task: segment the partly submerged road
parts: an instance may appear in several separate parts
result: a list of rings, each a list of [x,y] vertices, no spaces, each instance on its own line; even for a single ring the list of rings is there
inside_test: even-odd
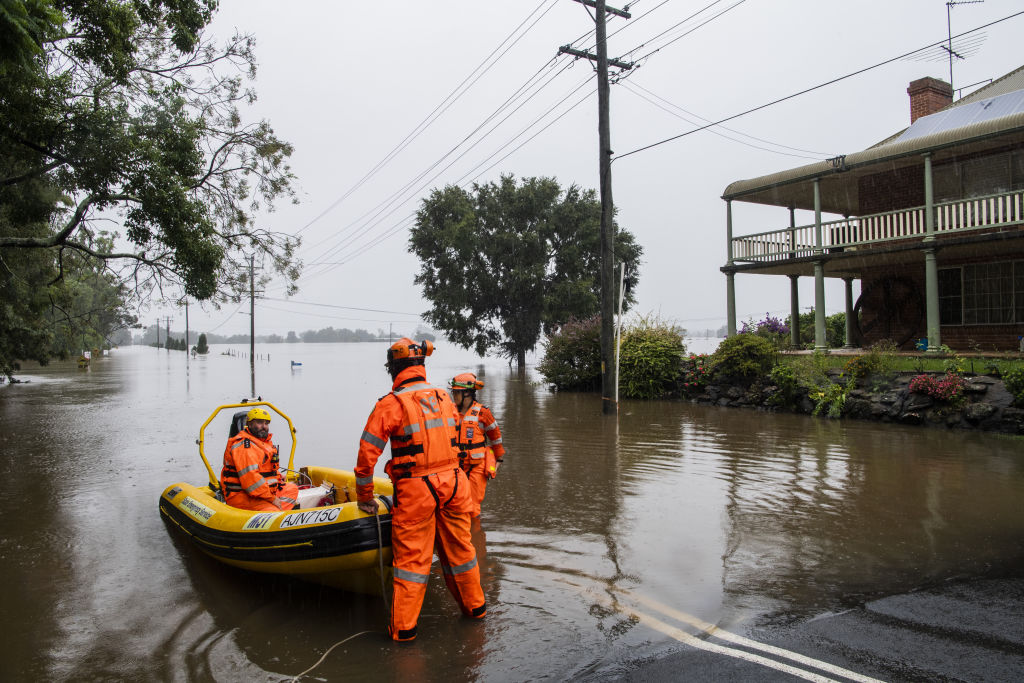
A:
[[[594,677],[635,681],[778,681],[782,680],[841,681],[1024,681],[1024,579],[979,579],[873,600],[860,607],[783,626],[757,629],[745,637],[722,631],[651,604],[640,604],[634,616],[643,623],[677,639],[683,644],[677,653],[648,662],[637,663],[630,671]]]

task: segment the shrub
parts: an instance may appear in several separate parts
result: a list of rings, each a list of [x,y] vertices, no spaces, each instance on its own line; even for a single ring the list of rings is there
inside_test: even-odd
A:
[[[788,364],[780,364],[771,369],[770,376],[771,381],[779,390],[769,398],[768,403],[773,406],[784,407],[790,407],[794,406],[799,395],[800,385],[795,367]]]
[[[816,416],[826,411],[827,417],[835,419],[841,417],[842,413],[848,394],[849,386],[838,383],[829,383],[811,393],[810,396],[815,402],[815,407],[812,414]]]
[[[583,321],[569,321],[555,333],[548,335],[543,359],[538,363],[538,370],[546,381],[554,385],[557,390],[578,391],[594,391],[599,389],[601,384],[600,316],[595,316]]]
[[[683,368],[683,361],[686,355],[686,348],[683,342],[683,329],[643,317],[639,322],[625,331],[622,338],[619,362],[619,385],[621,394],[628,398],[648,399],[667,398],[678,394],[678,384]]]
[[[740,330],[740,334],[753,334],[767,339],[773,343],[776,348],[788,348],[791,344],[789,336],[790,334],[790,327],[780,319],[772,316],[766,312],[765,318],[759,322],[748,321],[744,322]]]
[[[841,312],[825,317],[825,325],[826,343],[828,347],[833,348],[841,347],[846,343],[845,334],[846,315]],[[800,329],[800,343],[803,348],[813,348],[815,341],[815,313],[812,308],[809,312],[799,315]]]
[[[775,362],[777,351],[770,341],[762,337],[749,334],[737,334],[724,339],[712,356],[713,376],[727,380],[734,379],[751,379],[768,374]]]
[[[710,377],[710,357],[706,354],[690,354],[688,358],[684,359],[680,379],[681,392],[686,395],[691,395],[701,393],[707,385]]]
[[[963,395],[965,383],[963,378],[958,374],[950,372],[940,379],[928,374],[918,375],[911,379],[909,386],[910,392],[927,395],[937,400],[947,402],[955,401]]]
[[[871,346],[865,355],[852,358],[845,364],[842,370],[842,376],[855,383],[873,376],[881,381],[875,383],[879,385],[890,380],[894,374],[896,363],[895,345],[891,342],[883,341]]]
[[[966,365],[964,358],[959,355],[956,351],[945,345],[941,345],[940,350],[946,357],[944,363],[944,369],[947,374],[955,374],[959,375],[964,373]]]
[[[1018,406],[1024,406],[1024,368],[1017,367],[1012,369],[1004,371],[1002,374],[1003,381],[1006,388],[1014,397],[1014,403]]]

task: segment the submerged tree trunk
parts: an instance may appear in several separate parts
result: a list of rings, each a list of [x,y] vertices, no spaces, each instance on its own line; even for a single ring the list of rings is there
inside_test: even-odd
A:
[[[516,363],[517,367],[521,373],[525,372],[526,363],[525,360],[526,351],[521,349],[516,351]]]

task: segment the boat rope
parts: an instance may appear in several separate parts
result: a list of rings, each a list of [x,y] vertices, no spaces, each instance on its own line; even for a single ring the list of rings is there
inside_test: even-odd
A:
[[[379,514],[374,514],[378,533],[378,554],[382,595],[386,610],[386,621],[390,621],[390,606],[384,581],[383,548],[383,539],[381,523]],[[290,680],[294,683],[304,676],[312,671],[323,662],[333,649],[358,636],[366,634],[375,633],[372,631],[363,631],[348,637],[336,643],[326,650],[319,660],[312,666],[294,677]]]
[[[375,633],[372,631],[362,631],[346,638],[336,643],[326,650],[319,660],[312,666],[306,670],[295,676],[290,680],[294,683],[298,681],[299,679],[312,671],[323,662],[333,649],[356,637],[361,635]]]

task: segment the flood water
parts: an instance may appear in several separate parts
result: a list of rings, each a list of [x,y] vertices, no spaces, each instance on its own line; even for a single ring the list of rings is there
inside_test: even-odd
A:
[[[428,377],[437,384],[469,368],[487,382],[480,396],[499,418],[509,455],[489,488],[477,541],[489,611],[482,623],[461,619],[435,567],[414,644],[394,645],[386,638],[383,600],[221,566],[169,532],[157,510],[161,490],[178,480],[202,484],[208,479],[195,445],[199,427],[217,405],[250,395],[249,359],[212,353],[187,365],[184,353],[135,348],[117,350],[85,371],[64,363],[29,371],[31,383],[0,387],[0,475],[5,483],[0,549],[2,680],[280,681],[308,669],[337,641],[369,630],[334,650],[305,680],[558,680],[613,677],[630,666],[686,647],[630,617],[625,605],[661,605],[742,634],[748,628],[842,609],[868,599],[964,577],[1024,572],[1024,442],[1000,436],[773,414],[669,402],[623,402],[618,418],[601,416],[599,396],[549,393],[532,370],[523,380],[505,364],[440,345],[428,362]],[[289,414],[299,430],[296,463],[353,468],[362,426],[375,400],[390,389],[382,364],[386,344],[296,344],[257,347],[256,392]],[[216,423],[206,442],[217,472],[227,428]]]

